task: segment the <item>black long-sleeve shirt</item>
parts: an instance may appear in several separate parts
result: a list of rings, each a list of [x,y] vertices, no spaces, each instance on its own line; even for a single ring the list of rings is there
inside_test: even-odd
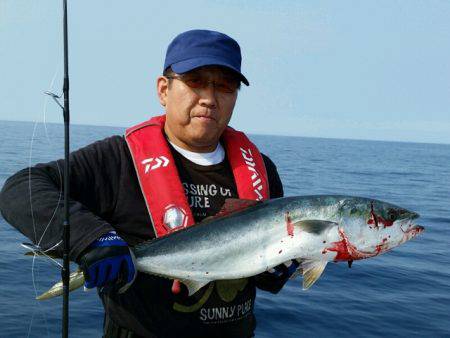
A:
[[[280,290],[284,281],[274,281],[272,286],[266,281],[271,277],[265,276],[243,280],[240,285],[216,284],[212,283],[191,297],[175,295],[170,291],[171,281],[140,272],[132,287],[122,295],[110,292],[100,293],[108,317],[119,326],[126,328],[141,336],[151,337],[194,336],[251,336],[255,326],[253,307],[255,295],[255,285],[273,292]],[[70,205],[71,229],[70,258],[74,261],[95,239],[114,229],[131,246],[146,240],[156,238],[138,181],[129,150],[123,137],[113,136],[80,149],[70,154]],[[63,222],[62,177],[63,159],[21,170],[6,181],[0,196],[0,208],[4,218],[26,236],[44,249],[52,247],[60,242]],[[205,168],[200,168],[173,150],[175,161],[187,194],[189,196],[189,186],[197,184],[205,174]],[[270,198],[283,196],[282,185],[275,166],[269,158],[263,155],[269,180]],[[223,164],[208,167],[210,176],[205,182],[214,181],[221,177],[232,177],[228,162],[224,160]],[[234,180],[225,180],[223,189],[231,191],[226,197],[237,197]],[[225,301],[219,290],[236,288],[234,299]],[[54,249],[62,255],[62,245],[57,245]],[[213,213],[218,211],[216,206],[208,212]],[[202,206],[199,197],[195,195],[200,204],[191,207]],[[197,222],[203,215],[197,214]]]

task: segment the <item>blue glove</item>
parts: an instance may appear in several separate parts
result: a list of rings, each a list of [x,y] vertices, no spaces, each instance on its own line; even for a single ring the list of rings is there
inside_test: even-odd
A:
[[[119,294],[126,291],[133,282],[137,274],[134,261],[134,256],[127,244],[121,237],[117,235],[115,230],[103,235],[91,244],[86,252],[80,258],[78,262],[85,276],[85,288],[90,289],[96,287],[113,286],[118,289]]]
[[[278,278],[281,278],[286,280],[290,278],[295,272],[299,266],[300,265],[298,261],[296,260],[291,260],[279,265],[274,267],[274,268],[268,270],[269,273]]]

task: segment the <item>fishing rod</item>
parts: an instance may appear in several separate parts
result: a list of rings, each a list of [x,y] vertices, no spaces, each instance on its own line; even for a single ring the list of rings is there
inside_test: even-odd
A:
[[[68,338],[69,322],[69,290],[70,268],[69,254],[70,252],[70,225],[69,202],[69,183],[70,169],[69,164],[70,144],[69,140],[70,132],[69,86],[68,61],[68,45],[67,12],[67,0],[63,0],[63,28],[64,50],[64,70],[63,91],[64,103],[63,105],[59,102],[60,96],[50,92],[46,92],[44,93],[52,97],[55,101],[63,110],[64,126],[64,182],[63,186],[64,190],[64,214],[62,239],[63,245],[63,264],[61,269],[61,273],[63,285],[62,329],[62,338]]]
[[[70,121],[69,98],[69,85],[68,62],[68,40],[67,17],[67,0],[63,0],[64,50],[64,80],[63,84],[64,106],[64,136],[65,150],[64,173],[64,211],[63,234],[63,267],[61,271],[63,286],[63,299],[62,322],[62,338],[68,338],[69,310],[69,288],[70,266],[69,258],[70,246],[70,229],[69,198],[69,177],[70,173],[69,160],[70,146],[69,141]]]

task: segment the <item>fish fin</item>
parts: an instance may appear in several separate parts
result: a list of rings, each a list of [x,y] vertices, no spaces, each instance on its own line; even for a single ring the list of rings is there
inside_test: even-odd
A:
[[[303,220],[292,223],[294,226],[298,226],[299,227],[304,231],[315,234],[319,234],[326,230],[327,229],[334,226],[337,226],[338,224],[334,222],[321,220]]]
[[[190,296],[197,292],[199,290],[204,286],[210,282],[209,280],[196,280],[180,279],[180,280],[187,288]]]
[[[301,266],[303,270],[303,290],[307,290],[308,289],[319,279],[325,268],[327,264],[327,261],[322,260],[316,261],[308,260],[304,260],[306,261],[302,261]]]
[[[221,217],[229,215],[235,212],[243,210],[261,203],[260,201],[244,199],[228,198],[227,197],[224,204],[220,210],[216,215],[212,216],[212,218]]]

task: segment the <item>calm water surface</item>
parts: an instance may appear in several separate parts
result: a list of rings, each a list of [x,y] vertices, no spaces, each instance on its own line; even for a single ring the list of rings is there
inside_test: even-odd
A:
[[[256,300],[257,337],[417,337],[450,337],[450,145],[441,145],[263,136],[253,136],[252,140],[276,163],[284,185],[286,195],[331,194],[348,194],[382,199],[418,212],[422,217],[420,223],[427,228],[422,235],[389,253],[369,260],[355,262],[350,270],[346,264],[329,264],[320,280],[309,291],[301,291],[301,279],[290,281],[277,296],[260,291]],[[23,257],[24,249],[18,245],[27,240],[0,217],[0,337],[60,337],[61,299],[38,302],[34,300],[35,293],[43,291],[59,278],[59,270],[46,260]],[[63,156],[63,125],[47,125],[47,133],[42,123],[36,127],[31,123],[5,122],[0,120],[0,187],[7,177],[28,164],[49,161]],[[103,314],[101,305],[94,292],[72,292],[70,307],[71,312],[70,333],[72,337],[101,337]],[[110,135],[123,133],[123,128],[72,126],[72,150]],[[35,135],[30,153],[30,146],[33,130]]]

